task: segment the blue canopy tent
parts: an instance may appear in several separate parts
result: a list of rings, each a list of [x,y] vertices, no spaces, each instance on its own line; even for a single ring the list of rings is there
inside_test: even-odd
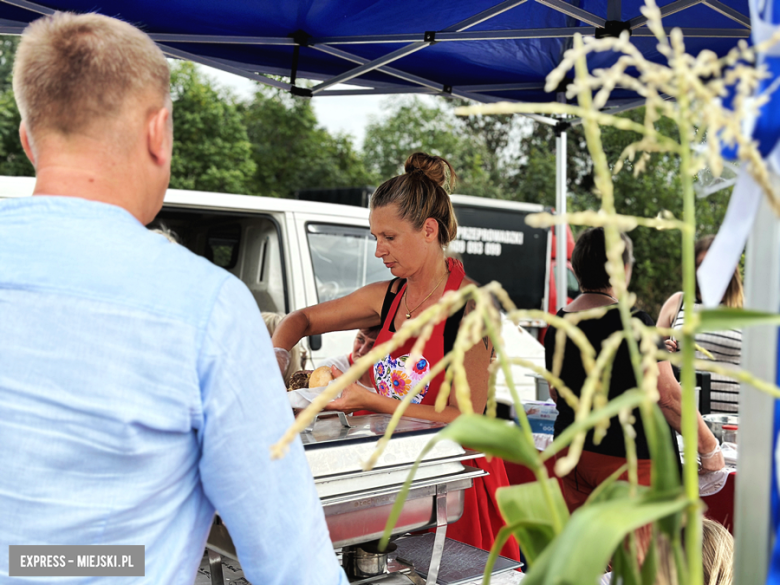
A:
[[[215,2],[206,0],[98,0],[61,0],[32,3],[26,0],[0,0],[0,33],[19,34],[27,22],[55,10],[96,11],[131,22],[149,33],[167,55],[218,68],[305,97],[319,97],[374,94],[427,94],[458,97],[483,102],[510,101],[542,102],[565,101],[565,81],[552,94],[544,91],[545,77],[560,61],[574,34],[616,36],[628,29],[635,44],[651,62],[663,59],[656,49],[656,41],[639,10],[644,0],[490,0],[451,0],[445,3],[427,3],[416,0],[244,0]],[[751,37],[748,0],[660,0],[665,26],[682,28],[689,52],[695,54],[706,47],[722,56],[740,40]],[[541,115],[530,118],[557,126],[556,208],[560,213],[566,212],[565,130],[568,124]],[[633,92],[616,87],[607,106],[613,113],[643,104]],[[590,56],[589,68],[609,67],[618,57],[613,53],[601,53]],[[566,262],[558,262],[557,289],[559,304],[566,300]],[[557,238],[557,258],[566,258],[566,238]],[[310,88],[295,84],[300,77],[320,82]],[[359,89],[339,89],[336,85],[347,81]],[[268,76],[289,77],[289,83]]]
[[[511,101],[540,102],[565,101],[565,80],[552,94],[544,91],[545,76],[560,62],[574,35],[614,36],[628,29],[633,41],[649,61],[664,62],[640,9],[645,0],[450,0],[444,3],[403,0],[47,0],[35,3],[24,0],[0,0],[0,34],[20,34],[27,23],[54,10],[97,11],[135,24],[151,35],[167,55],[224,70],[302,97],[318,97],[378,94],[424,94],[459,97],[482,102]],[[680,27],[684,33],[688,52],[695,54],[706,48],[723,57],[740,39],[750,39],[751,23],[748,0],[657,0],[667,28]],[[768,562],[769,530],[755,530],[761,522],[758,511],[740,529],[737,581],[747,583],[763,582]],[[557,209],[565,213],[565,128],[572,123],[534,115],[535,120],[558,127]],[[616,112],[643,104],[634,93],[617,87],[605,109]],[[609,67],[618,57],[610,52],[589,56],[589,68]],[[558,261],[558,299],[565,300],[566,263]],[[566,258],[565,236],[558,239],[558,258]],[[318,82],[312,87],[303,87],[296,82],[303,78]],[[350,83],[356,89],[340,89],[339,83]],[[287,83],[268,75],[287,77]]]

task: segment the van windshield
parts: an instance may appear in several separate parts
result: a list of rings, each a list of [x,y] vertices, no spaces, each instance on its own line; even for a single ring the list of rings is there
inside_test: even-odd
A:
[[[327,224],[308,223],[307,228],[307,235],[317,289],[319,303],[340,298],[368,284],[384,280],[389,280],[392,276],[382,261],[374,256],[376,243],[368,228]]]

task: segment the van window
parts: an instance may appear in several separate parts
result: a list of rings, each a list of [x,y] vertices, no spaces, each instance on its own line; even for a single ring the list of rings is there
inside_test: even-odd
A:
[[[229,226],[211,230],[207,234],[206,258],[218,266],[229,270],[235,267],[238,261],[239,244],[241,237],[241,227],[238,223]]]
[[[374,257],[376,246],[375,241],[368,228],[338,225],[308,223],[307,228],[307,236],[313,267],[319,302],[340,298],[368,284],[388,279],[392,277],[381,259]]]

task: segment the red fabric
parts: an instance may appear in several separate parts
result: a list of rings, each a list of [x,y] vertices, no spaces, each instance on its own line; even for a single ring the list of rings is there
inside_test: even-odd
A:
[[[472,488],[465,491],[464,511],[460,520],[448,526],[447,537],[484,550],[490,550],[500,529],[504,524],[497,506],[495,495],[497,488],[510,485],[501,459],[494,459],[490,462],[483,458],[467,462],[491,474],[474,480]],[[444,320],[435,329],[433,334],[426,344],[423,353],[432,367],[444,357]],[[391,338],[393,334],[389,328],[395,317],[406,285],[398,292],[375,343],[378,346]],[[465,274],[462,263],[453,259],[447,259],[450,273],[444,291],[459,289]],[[420,404],[434,405],[445,375],[443,371],[431,382],[428,390]],[[519,562],[519,546],[512,536],[502,549],[501,555]],[[394,357],[410,353],[417,338],[413,338],[390,355]],[[375,378],[372,370],[372,381],[375,385]]]
[[[708,518],[717,522],[722,525],[733,534],[734,530],[734,516],[735,486],[736,472],[732,472],[728,476],[725,484],[721,491],[711,496],[703,497],[702,501],[706,504],[707,508],[704,515]]]
[[[626,459],[587,451],[583,451],[575,468],[567,475],[562,478],[563,492],[567,506],[571,513],[584,504],[588,497],[595,489],[599,485],[620,467],[626,463]],[[649,487],[651,479],[651,460],[638,460],[638,483]],[[629,479],[626,471],[618,479],[625,480]],[[564,457],[568,449],[559,453],[555,458]]]

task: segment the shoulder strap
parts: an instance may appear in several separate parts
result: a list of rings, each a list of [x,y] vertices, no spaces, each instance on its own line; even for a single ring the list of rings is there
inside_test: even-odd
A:
[[[381,315],[381,323],[384,324],[397,293],[393,293],[392,290],[394,283],[400,280],[399,288],[403,286],[406,282],[406,279],[393,278],[389,283],[383,303]]]

